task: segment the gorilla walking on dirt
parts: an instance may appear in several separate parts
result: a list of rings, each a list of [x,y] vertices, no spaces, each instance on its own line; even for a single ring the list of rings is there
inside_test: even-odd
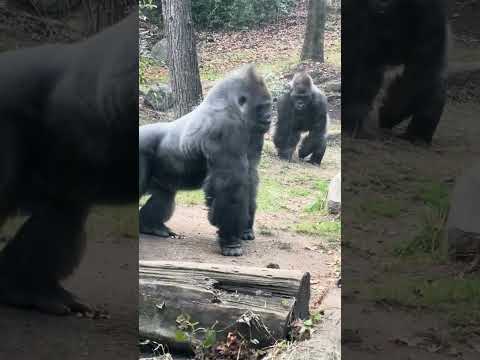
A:
[[[358,137],[371,137],[378,127],[387,131],[411,117],[406,132],[401,136],[409,141],[430,144],[443,112],[446,98],[447,55],[449,34],[447,20],[447,6],[445,0],[371,0],[365,1],[347,0],[342,3],[342,113],[342,126],[345,133]],[[372,130],[365,121],[379,121]]]
[[[310,155],[309,163],[320,165],[324,155],[327,145],[328,118],[327,107],[327,100],[325,96],[313,83],[312,78],[304,71],[295,74],[292,81],[290,90],[279,99],[278,104],[278,118],[273,139],[279,158],[290,161],[303,132],[308,132],[308,134],[302,141],[298,152],[299,158],[303,159]]]
[[[92,310],[62,287],[60,281],[70,275],[79,264],[85,246],[84,225],[91,206],[96,203],[112,204],[137,201],[137,177],[138,157],[137,153],[138,101],[138,16],[136,10],[128,18],[90,39],[71,45],[48,45],[7,52],[0,54],[0,227],[8,217],[21,212],[30,216],[0,253],[0,303],[32,308],[59,315],[75,312],[86,313]]]
[[[150,192],[151,197],[140,210],[140,232],[163,237],[167,237],[175,234],[163,224],[172,216],[174,209],[174,199],[177,191],[203,188],[209,210],[209,222],[218,228],[218,239],[224,256],[239,256],[243,254],[242,240],[254,240],[253,226],[256,208],[256,200],[258,180],[257,168],[260,158],[264,140],[264,134],[269,130],[272,102],[270,94],[263,80],[257,73],[252,65],[246,65],[228,76],[211,89],[203,102],[190,113],[170,123],[158,123],[142,126],[139,130],[139,190],[140,196]]]

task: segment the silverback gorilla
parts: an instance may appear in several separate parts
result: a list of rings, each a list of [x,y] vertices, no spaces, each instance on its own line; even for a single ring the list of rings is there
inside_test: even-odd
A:
[[[326,149],[327,141],[328,113],[327,115],[327,101],[325,96],[313,83],[311,77],[304,71],[295,74],[291,83],[291,89],[279,99],[278,106],[278,118],[273,139],[277,151],[280,158],[290,161],[300,139],[302,132],[309,132],[307,136],[303,139],[299,148],[299,156],[302,160],[311,154],[309,162],[320,165]]]
[[[175,194],[179,190],[187,190],[203,188],[209,210],[209,222],[218,228],[218,238],[223,256],[241,256],[243,252],[241,240],[254,240],[253,228],[256,205],[256,197],[258,180],[257,167],[260,158],[264,140],[264,135],[270,127],[271,109],[272,103],[270,94],[263,80],[256,72],[252,65],[247,65],[232,73],[211,89],[203,102],[190,113],[171,123],[159,123],[142,126],[139,130],[139,196],[148,193],[152,195],[140,211],[140,232],[165,237],[175,234],[163,224],[173,215]]]
[[[442,114],[446,96],[446,59],[448,40],[446,0],[370,0],[366,1],[348,0],[343,3],[342,44],[342,76],[343,128],[346,133],[357,137],[370,136],[371,132],[365,123],[368,119],[379,121],[375,127],[390,130],[404,120],[411,118],[403,138],[413,142],[420,142],[430,144]],[[392,69],[398,70],[396,77],[389,80],[389,84],[384,83]]]
[[[98,203],[120,203],[137,201],[138,140],[136,134],[138,123],[138,35],[137,14],[135,10],[128,18],[92,38],[76,44],[48,45],[7,52],[0,55],[0,225],[10,216],[21,212],[29,215],[28,219],[0,253],[0,303],[33,308],[58,315],[76,312],[91,312],[90,308],[80,302],[60,285],[60,281],[70,275],[80,262],[84,247],[84,224],[91,205]]]

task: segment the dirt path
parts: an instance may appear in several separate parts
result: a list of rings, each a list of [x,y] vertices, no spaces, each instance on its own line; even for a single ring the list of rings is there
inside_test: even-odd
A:
[[[283,231],[268,236],[259,234],[255,241],[245,243],[246,249],[244,256],[236,258],[226,257],[220,254],[218,245],[214,240],[216,229],[208,224],[206,209],[198,206],[190,207],[177,207],[174,217],[166,224],[178,232],[181,238],[171,239],[160,239],[156,237],[142,235],[140,239],[140,259],[145,260],[176,260],[225,264],[232,264],[246,266],[265,267],[269,264],[274,263],[279,265],[281,269],[296,269],[311,273],[313,287],[312,304],[319,303],[325,294],[327,289],[332,286],[335,276],[335,262],[339,262],[338,254],[322,252],[318,247],[318,242],[315,238],[302,236]],[[260,222],[266,218],[259,214],[258,221]]]
[[[122,209],[122,214],[112,227],[110,219],[114,210],[99,211],[95,220],[88,222],[88,243],[84,260],[75,275],[64,284],[87,302],[110,312],[110,319],[91,320],[86,318],[50,316],[31,311],[26,311],[0,306],[0,359],[16,359],[21,360],[82,359],[133,359],[138,357],[137,343],[138,339],[138,300],[137,249],[138,243],[136,238],[132,236],[132,231],[137,225],[130,226],[135,209]]]
[[[465,264],[454,264],[442,257],[441,250],[423,249],[421,243],[434,244],[433,231],[443,226],[441,214],[436,212],[448,198],[455,179],[461,172],[480,156],[480,124],[478,120],[480,92],[480,73],[476,71],[449,83],[449,100],[432,147],[425,149],[397,140],[372,142],[343,143],[343,158],[348,167],[343,169],[346,180],[352,172],[355,183],[344,183],[349,201],[344,203],[344,218],[357,220],[344,231],[346,241],[342,253],[342,268],[345,284],[342,295],[344,301],[342,327],[343,355],[349,358],[368,359],[388,358],[392,359],[478,359],[480,352],[480,320],[478,302],[478,274],[458,277]],[[462,41],[457,41],[451,58],[452,62],[463,64],[480,63],[478,48],[467,45]]]

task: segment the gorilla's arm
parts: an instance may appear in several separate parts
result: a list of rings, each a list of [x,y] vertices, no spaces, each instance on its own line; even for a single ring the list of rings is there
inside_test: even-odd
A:
[[[248,225],[249,213],[249,181],[248,177],[249,169],[246,146],[237,143],[240,134],[236,131],[229,131],[225,129],[221,136],[221,143],[218,136],[211,136],[204,145],[208,166],[208,173],[204,187],[207,200],[210,205],[209,214],[209,221],[219,229],[218,234],[221,247],[224,255],[242,255],[241,237]]]
[[[342,87],[342,100],[345,104],[343,108],[345,109],[342,115],[342,130],[348,134],[360,137],[366,135],[363,131],[363,123],[369,113],[374,100],[381,87],[383,79],[383,69],[365,63],[360,66],[361,71],[352,72],[352,76],[347,76],[341,77],[344,79]],[[351,68],[359,66],[358,64],[351,64]],[[345,67],[350,66],[346,64]]]
[[[300,139],[300,131],[294,129],[293,121],[295,118],[293,114],[293,107],[291,103],[291,97],[289,93],[287,93],[280,98],[278,102],[278,117],[273,138],[274,145],[277,148],[279,157],[286,160],[291,160],[292,155]]]
[[[255,219],[256,208],[257,206],[256,201],[259,179],[257,167],[260,160],[262,150],[264,141],[264,133],[255,133],[250,136],[250,141],[248,151],[249,177],[248,175],[249,183],[249,215],[247,227],[242,236],[242,240],[254,240],[255,238],[253,227]]]
[[[409,140],[421,139],[430,144],[442,114],[446,96],[446,56],[448,40],[448,28],[445,23],[445,6],[432,6],[422,11],[437,12],[423,17],[427,20],[422,22],[418,38],[415,42],[417,46],[412,50],[411,59],[407,64],[402,79],[403,86],[407,94],[411,94],[414,115],[408,127],[404,137]]]
[[[327,106],[327,100],[325,96],[318,91],[314,91],[314,97],[315,115],[312,121],[312,127],[307,136],[303,140],[299,148],[299,157],[302,159],[311,154],[310,162],[314,164],[320,164],[323,158],[327,144],[328,121]]]

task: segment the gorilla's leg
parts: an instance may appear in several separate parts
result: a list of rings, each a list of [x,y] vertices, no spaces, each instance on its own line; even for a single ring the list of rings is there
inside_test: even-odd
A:
[[[302,133],[297,131],[290,134],[289,134],[283,146],[278,147],[277,152],[278,150],[278,155],[280,159],[290,161],[292,160],[293,153],[295,152],[297,145],[300,140],[301,134]]]
[[[249,214],[248,225],[242,236],[242,240],[255,240],[255,235],[253,229],[255,219],[256,209],[256,201],[258,185],[259,180],[258,176],[258,172],[255,166],[250,169],[250,173],[249,196]]]
[[[391,129],[400,123],[412,114],[413,100],[411,95],[411,91],[409,91],[407,82],[404,79],[400,78],[394,81],[387,90],[387,94],[380,107],[378,116],[379,118],[379,127],[382,129]]]
[[[140,155],[139,158],[139,195],[140,197],[146,193],[148,188],[148,182],[150,178],[150,163],[148,159],[145,155]]]
[[[84,205],[57,203],[43,207],[40,211],[34,212],[0,254],[0,302],[7,304],[38,309],[45,312],[61,315],[77,312],[86,313],[92,311],[89,307],[81,303],[71,294],[60,286],[60,281],[70,275],[78,265],[82,257],[85,244],[84,225],[88,212],[88,207]]]
[[[432,84],[423,90],[421,95],[417,97],[418,101],[416,102],[413,116],[403,138],[413,142],[419,141],[430,144],[439,122],[442,115],[446,99],[446,83],[442,80],[438,80],[429,83]]]
[[[310,132],[303,140],[300,146],[299,151],[299,158],[303,159],[310,154],[313,154],[310,158],[309,162],[313,164],[320,165],[326,151],[327,143],[325,135],[314,132]]]
[[[175,193],[159,189],[151,190],[151,196],[145,205],[141,208],[139,213],[140,233],[148,234],[163,237],[175,236],[176,234],[163,223],[169,220],[173,213],[174,209],[174,201]]]
[[[382,85],[384,69],[377,69],[371,66],[363,66],[361,71],[349,72],[351,76],[346,75],[344,84],[342,84],[342,101],[344,110],[342,116],[342,132],[355,138],[370,138],[374,137],[373,133],[376,129],[371,129],[366,121],[371,110],[374,101]],[[355,67],[358,65],[344,65],[348,69],[350,66]]]
[[[205,182],[204,186],[207,202],[210,206],[208,216],[210,223],[218,228],[217,234],[223,256],[243,256],[242,241],[243,232],[248,228],[250,217],[249,211],[252,209],[249,206],[250,186],[248,179],[244,174],[249,173],[248,165],[243,161],[226,157],[215,166],[211,168],[210,173]]]

